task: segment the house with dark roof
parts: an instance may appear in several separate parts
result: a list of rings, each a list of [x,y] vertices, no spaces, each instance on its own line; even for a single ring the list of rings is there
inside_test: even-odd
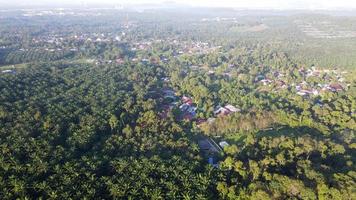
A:
[[[342,85],[338,83],[332,83],[334,84],[329,84],[331,85],[327,86],[327,90],[328,89],[333,92],[343,91],[344,89]]]
[[[210,139],[204,139],[199,141],[198,140],[198,145],[200,149],[206,153],[216,153],[220,151],[208,140]]]

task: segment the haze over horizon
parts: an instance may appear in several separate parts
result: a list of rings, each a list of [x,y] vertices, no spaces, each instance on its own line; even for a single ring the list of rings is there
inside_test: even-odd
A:
[[[35,2],[32,0],[14,0],[9,2],[8,0],[0,0],[0,7],[25,7],[32,6],[30,7],[43,6],[73,6],[84,5],[88,6],[99,5],[105,6],[106,5],[121,5],[154,4],[170,4],[172,5],[177,4],[189,6],[204,7],[224,7],[254,9],[279,9],[283,10],[292,9],[306,9],[315,10],[320,9],[329,10],[352,9],[356,9],[356,1],[350,0],[332,0],[328,1],[320,0],[286,0],[282,2],[278,0],[253,0],[247,1],[237,0],[222,0],[218,2],[211,0],[175,0],[171,1],[163,0],[136,0],[133,2],[129,0],[81,0],[77,1],[63,0],[59,1],[57,0],[53,1],[45,0],[36,0]]]

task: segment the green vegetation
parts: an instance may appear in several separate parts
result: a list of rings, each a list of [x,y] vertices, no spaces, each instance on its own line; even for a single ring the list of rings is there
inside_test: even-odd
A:
[[[355,49],[355,38],[319,38],[303,33],[299,24],[310,24],[329,33],[326,27],[317,23],[318,19],[342,26],[346,23],[353,32],[352,20],[340,23],[338,17],[314,15],[300,16],[239,16],[228,10],[212,12],[202,10],[194,14],[177,12],[146,12],[140,13],[104,9],[99,17],[86,10],[76,10],[77,16],[68,15],[36,16],[30,11],[9,12],[0,25],[0,128],[0,199],[349,199],[356,199],[356,156],[356,101],[355,56],[342,51]],[[328,57],[325,51],[331,52],[335,57]],[[326,48],[316,48],[316,43]]]

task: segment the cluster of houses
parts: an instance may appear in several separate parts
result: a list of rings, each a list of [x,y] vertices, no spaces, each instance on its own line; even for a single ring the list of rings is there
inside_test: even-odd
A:
[[[160,63],[160,62],[165,63],[166,63],[170,60],[168,59],[157,58],[151,57],[152,58],[142,57],[143,58],[137,57],[133,57],[129,59],[130,61],[131,62],[136,64],[140,63],[145,64],[151,64],[156,65]],[[107,64],[123,64],[127,61],[124,58],[120,57],[117,58],[113,60],[107,60],[100,58],[95,60],[96,65]]]
[[[175,91],[170,88],[162,89],[163,99],[163,104],[162,106],[163,110],[159,114],[162,119],[168,117],[168,112],[174,108],[178,106],[180,113],[180,120],[195,121],[198,126],[204,123],[208,123],[209,124],[213,123],[216,119],[215,117],[222,117],[239,111],[241,110],[232,105],[228,104],[224,106],[219,106],[215,109],[214,114],[216,116],[207,119],[197,118],[196,115],[197,107],[194,103],[192,98],[184,95],[182,97],[178,97]],[[219,159],[220,155],[225,147],[229,146],[228,142],[222,140],[218,142],[211,138],[203,137],[198,141],[198,145],[200,150],[207,159],[208,164],[215,168],[219,168]],[[165,83],[167,83],[171,80],[167,77],[160,78]]]
[[[108,42],[121,41],[122,37],[127,33],[124,32],[121,32],[117,33],[77,33],[73,35],[67,35],[53,34],[43,35],[36,37],[32,39],[32,43],[37,44],[48,44],[60,46],[64,46],[66,43],[77,42]]]
[[[157,39],[153,40],[145,40],[137,42],[131,43],[130,48],[131,51],[146,51],[152,49],[153,45],[161,43],[163,43],[175,45],[176,48],[173,52],[173,57],[177,58],[179,56],[182,54],[196,54],[207,53],[215,50],[221,47],[209,47],[211,46],[207,43],[201,42],[200,41],[196,42],[188,42],[173,40],[167,39],[169,40],[162,40]],[[135,63],[139,63],[140,62],[144,64],[150,63],[153,64],[157,64],[161,62],[167,64],[171,60],[167,57],[162,55],[162,56],[155,58],[157,57],[146,57],[144,56],[140,57],[136,57],[130,58],[130,61]],[[124,62],[123,58],[118,58],[115,60],[113,60],[109,63],[115,63],[120,64],[124,63]]]
[[[190,97],[184,96],[181,99],[181,100],[183,104],[179,106],[179,108],[182,113],[182,119],[191,121],[192,120],[196,117],[196,113],[197,107],[193,104],[193,100]]]
[[[340,72],[336,70],[319,70],[314,67],[310,68],[312,69],[307,69],[301,68],[299,71],[300,74],[306,78],[311,77],[315,77],[322,78],[322,80],[326,83],[319,83],[316,85],[312,86],[305,81],[296,85],[296,90],[298,95],[305,96],[315,95],[319,95],[323,92],[339,92],[345,90],[346,88],[343,84],[344,80],[341,74],[344,72]]]
[[[56,9],[41,10],[35,9],[21,9],[23,18],[24,17],[28,17],[43,16],[78,16],[82,17],[89,16],[100,16],[103,14],[98,10],[95,11],[97,12],[93,12],[90,10],[83,10],[85,9],[79,10],[75,10],[67,8],[67,9],[62,8],[58,8]]]
[[[180,111],[180,114],[179,119],[183,120],[192,121],[196,116],[197,107],[196,106],[193,102],[192,98],[186,96],[178,97],[175,92],[175,91],[169,88],[162,90],[163,96],[163,101],[162,106],[163,110],[160,114],[161,118],[165,118],[168,116],[168,112],[172,110],[173,108],[178,107]],[[164,81],[168,81],[168,78],[165,78]]]
[[[162,93],[157,95],[153,98],[162,98],[162,104],[161,106],[162,110],[159,114],[161,118],[167,118],[169,112],[173,110],[173,108],[179,108],[180,113],[179,120],[195,121],[198,126],[205,123],[211,124],[215,121],[216,117],[223,117],[241,111],[240,109],[230,104],[223,106],[218,106],[214,111],[214,117],[206,119],[201,118],[197,118],[197,110],[198,108],[196,104],[194,103],[192,98],[185,95],[181,96],[182,97],[177,96],[176,92],[170,88],[165,88],[159,93]],[[171,80],[167,77],[160,78],[165,83],[167,83]]]
[[[228,22],[238,23],[238,22],[237,18],[233,17],[234,18],[220,17],[215,17],[213,18],[202,18],[201,21],[204,22]]]
[[[22,48],[18,51],[23,51],[38,50],[51,52],[55,52],[66,51],[75,52],[84,51],[86,47],[84,47],[79,44],[90,43],[109,43],[116,42],[120,43],[124,39],[126,35],[126,31],[120,31],[122,32],[114,33],[105,32],[99,33],[83,33],[79,32],[71,35],[51,34],[34,37],[31,41],[34,46],[30,49]],[[169,38],[164,40],[160,39],[152,39],[136,41],[132,41],[129,45],[130,50],[134,52],[141,51],[147,51],[151,49],[155,45],[164,43],[174,46],[173,56],[177,57],[183,54],[205,54],[216,50],[222,47],[218,46],[213,46],[208,43],[200,41],[181,41]],[[144,57],[140,58],[136,57],[132,58],[131,62],[139,62],[146,63],[150,62],[157,63],[160,61],[164,63],[169,63],[169,58],[162,56],[158,61],[157,58],[150,58]],[[115,60],[111,60],[111,62],[115,62],[119,64],[124,63],[123,58],[119,58]]]
[[[303,81],[299,83],[293,83],[287,84],[288,79],[283,78],[286,76],[280,72],[273,72],[273,78],[267,78],[263,75],[256,76],[255,81],[260,84],[266,86],[273,86],[277,89],[287,89],[292,90],[292,88],[295,88],[296,94],[304,97],[311,96],[316,96],[320,95],[324,92],[339,92],[344,90],[347,88],[344,82],[344,78],[342,76],[342,72],[335,70],[319,70],[314,67],[310,68],[312,69],[307,69],[301,68],[298,70],[300,75],[302,76],[304,80],[307,80],[307,78],[314,77],[318,78],[323,82],[316,84],[309,84],[307,81]]]
[[[177,50],[175,52],[175,56],[177,56],[183,54],[188,54],[192,55],[197,54],[207,54],[215,51],[221,48],[221,46],[214,46],[206,42],[198,41],[188,42],[184,41],[180,41],[174,40],[172,43],[172,44],[177,46]]]
[[[285,80],[282,79],[286,76],[284,75],[286,74],[276,71],[274,72],[273,73],[273,79],[267,78],[263,75],[257,75],[255,78],[255,82],[257,82],[265,86],[268,86],[273,84],[279,89],[286,89],[288,87]]]
[[[313,95],[315,96],[319,95],[323,92],[327,91],[332,92],[339,92],[344,90],[344,87],[339,83],[322,84],[318,84],[315,88],[310,89],[311,87],[305,82],[299,83],[301,84],[296,85],[296,90],[298,95],[303,96],[309,96]]]
[[[51,33],[47,35],[40,35],[32,38],[31,42],[32,48],[23,48],[17,50],[21,52],[36,51],[45,51],[53,53],[56,52],[80,52],[86,50],[85,43],[120,43],[126,39],[127,31],[125,30],[113,33],[109,32],[99,32],[93,33],[79,32],[72,34]],[[176,58],[183,54],[205,54],[221,48],[220,46],[214,46],[206,42],[198,41],[183,41],[172,38],[165,39],[146,39],[130,41],[129,43],[128,50],[135,52],[144,51],[148,51],[152,49],[154,45],[165,44],[172,45],[174,49],[172,53]],[[144,64],[150,63],[152,64],[163,63],[167,64],[170,61],[168,57],[162,55],[159,57],[148,57],[143,55],[141,56],[131,57],[129,61],[136,63],[140,62]],[[126,61],[121,56],[111,60],[104,59],[99,57],[95,59],[97,65],[104,64],[122,64]],[[140,53],[136,54],[140,56]]]
[[[221,48],[221,46],[214,46],[206,42],[198,41],[181,41],[176,39],[170,38],[162,40],[163,39],[147,40],[133,43],[132,46],[131,50],[133,51],[142,50],[146,50],[151,49],[152,45],[162,43],[170,45],[174,47],[173,56],[176,57],[183,54],[191,54],[189,55],[198,54],[204,54],[209,53]]]
[[[132,51],[143,50],[147,50],[151,48],[153,43],[152,41],[142,41],[140,42],[136,42],[132,44],[131,52]]]

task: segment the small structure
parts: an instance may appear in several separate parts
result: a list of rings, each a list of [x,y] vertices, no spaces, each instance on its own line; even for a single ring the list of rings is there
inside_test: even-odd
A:
[[[298,95],[302,96],[306,96],[307,94],[303,92],[299,92],[301,91],[297,92]]]
[[[224,116],[225,116],[231,113],[232,112],[227,109],[223,107],[221,107],[216,110],[214,112],[215,115]]]
[[[2,73],[6,73],[9,74],[10,73],[15,74],[17,72],[14,70],[3,70]]]
[[[190,107],[188,104],[181,104],[183,105],[179,106],[179,109],[183,112],[187,111]]]
[[[146,63],[150,62],[149,61],[149,59],[145,58],[141,59],[141,62]]]
[[[162,81],[166,83],[167,83],[171,80],[167,77],[164,77],[160,79],[162,80]]]
[[[224,147],[229,146],[229,145],[226,141],[222,141],[219,143],[220,147],[224,149]]]
[[[181,98],[181,102],[182,100],[183,104],[179,106],[179,108],[182,113],[182,119],[191,121],[192,119],[196,117],[196,113],[197,107],[195,106],[193,106],[193,102],[191,98],[186,96],[184,96]]]
[[[210,71],[209,69],[208,74],[211,75],[215,74],[215,71],[211,70]]]
[[[331,84],[326,88],[333,92],[336,92],[344,90],[344,89],[340,84],[337,83]]]
[[[185,104],[192,105],[193,103],[192,99],[186,96],[183,96],[182,98],[182,102]]]
[[[273,82],[272,80],[268,79],[264,79],[259,82],[263,83],[263,85],[267,85]]]
[[[217,110],[214,111],[214,115],[223,116],[224,116],[228,115],[232,113],[238,112],[241,110],[237,108],[236,107],[229,104],[223,107],[220,107],[220,105],[217,109]]]
[[[266,78],[265,77],[264,75],[258,75],[257,77],[256,75],[255,82],[258,82]]]
[[[210,139],[204,139],[199,141],[198,140],[198,145],[200,149],[206,153],[217,153],[220,151],[208,140]]]
[[[224,107],[232,112],[238,112],[241,110],[232,105],[229,104]]]
[[[302,88],[297,86],[297,94],[301,96],[314,95],[319,95],[319,91],[315,89],[309,90],[311,89],[302,89]]]
[[[119,59],[116,59],[116,63],[119,64],[123,64],[124,62],[125,61],[121,58],[117,58]]]

